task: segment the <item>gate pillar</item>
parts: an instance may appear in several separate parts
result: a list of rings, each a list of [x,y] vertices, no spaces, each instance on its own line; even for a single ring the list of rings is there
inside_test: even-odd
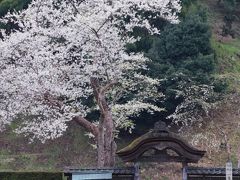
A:
[[[183,162],[182,165],[182,180],[187,180],[187,166],[188,166],[186,162]]]
[[[134,165],[135,170],[134,179],[135,180],[140,180],[140,167],[139,162],[136,162]]]

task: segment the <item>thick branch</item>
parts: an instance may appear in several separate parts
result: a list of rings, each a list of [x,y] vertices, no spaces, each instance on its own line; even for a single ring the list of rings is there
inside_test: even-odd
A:
[[[116,80],[114,80],[108,83],[108,84],[101,88],[100,92],[104,94],[104,93],[108,91],[112,88],[114,87],[112,86],[114,86],[119,82]]]
[[[93,89],[93,93],[97,101],[99,100],[98,95],[99,97],[100,85],[99,80],[97,78],[93,77],[90,78],[91,85]]]
[[[109,106],[108,108],[107,102],[103,93],[101,90],[101,87],[98,79],[94,77],[91,77],[90,82],[91,80],[91,85],[93,89],[93,93],[97,102],[97,103],[99,106],[100,110],[102,114],[102,115],[106,115],[104,114],[109,111]]]
[[[78,124],[84,128],[89,132],[91,133],[96,137],[98,136],[99,130],[98,132],[98,127],[94,124],[90,122],[84,118],[80,116],[77,116],[73,118],[73,122],[74,121]]]

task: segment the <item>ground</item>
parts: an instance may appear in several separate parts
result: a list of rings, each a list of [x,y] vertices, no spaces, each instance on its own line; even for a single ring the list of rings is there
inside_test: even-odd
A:
[[[69,128],[67,132],[60,138],[56,140],[52,141],[47,141],[44,145],[40,142],[29,143],[28,139],[24,137],[18,136],[11,131],[12,126],[7,130],[3,133],[0,134],[0,167],[1,171],[17,170],[18,171],[54,171],[61,170],[69,166],[73,166],[84,167],[82,166],[90,167],[95,166],[95,151],[88,142],[88,137],[84,136],[84,131],[79,127],[72,123]]]

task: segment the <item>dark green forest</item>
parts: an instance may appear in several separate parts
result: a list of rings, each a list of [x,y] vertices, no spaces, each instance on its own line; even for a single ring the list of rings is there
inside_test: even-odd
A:
[[[30,0],[1,0],[0,3],[0,16],[3,16],[9,12],[18,11],[22,10],[23,9],[27,8],[28,4],[32,1]]]

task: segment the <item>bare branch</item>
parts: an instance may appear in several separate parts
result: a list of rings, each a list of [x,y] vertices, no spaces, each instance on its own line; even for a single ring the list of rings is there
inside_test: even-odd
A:
[[[75,14],[79,13],[79,11],[72,0],[67,1],[71,4],[75,11]],[[84,2],[86,0],[82,0],[78,3],[80,4]]]
[[[80,14],[79,10],[77,8],[74,3],[74,2],[71,1],[73,0],[69,0],[69,2],[74,9],[75,10],[74,15],[79,14]],[[99,39],[98,32],[99,31],[97,31],[93,28],[88,25],[89,24],[83,23],[85,25],[89,28],[90,28],[91,31],[95,34],[98,39]],[[80,3],[80,4],[84,2],[86,0],[81,0]]]
[[[111,19],[112,15],[112,14],[107,18],[106,19],[102,24],[96,31],[97,34],[105,24]]]

